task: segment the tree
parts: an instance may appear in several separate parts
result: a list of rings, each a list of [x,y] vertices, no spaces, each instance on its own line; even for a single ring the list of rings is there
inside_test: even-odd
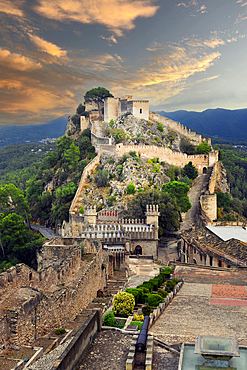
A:
[[[159,206],[160,215],[159,220],[159,234],[163,236],[164,230],[174,231],[178,229],[179,223],[179,208],[176,203],[176,200],[169,193],[165,192],[160,192],[156,189],[150,189],[140,193],[138,192],[134,198],[128,202],[128,212],[129,212],[127,217],[132,218],[141,219],[145,219],[146,207],[147,205],[154,204]]]
[[[186,165],[185,166],[183,170],[183,176],[188,176],[188,178],[194,180],[198,175],[198,171],[194,165],[193,165],[191,161]]]
[[[66,150],[70,149],[70,145],[73,143],[73,139],[70,137],[66,136],[62,136],[56,140],[56,146],[57,152],[60,158],[61,158],[63,154]]]
[[[73,170],[75,170],[77,164],[80,158],[80,151],[79,147],[74,144],[74,142],[72,142],[69,149],[64,154],[64,156],[69,162],[70,163],[68,167]]]
[[[174,181],[173,181],[166,184],[163,184],[162,188],[162,192],[167,192],[173,196],[176,200],[176,201],[181,213],[187,212],[191,207],[191,202],[190,204],[189,198],[187,194],[190,188],[188,185],[182,182]]]
[[[85,111],[85,106],[80,103],[77,108],[76,111],[76,112],[78,115],[82,115]]]
[[[183,136],[180,141],[180,150],[185,153],[189,155],[192,155],[196,153],[196,147],[192,144],[191,143],[187,138],[183,138]]]
[[[86,92],[84,99],[86,103],[90,102],[94,102],[96,103],[98,107],[99,116],[101,119],[100,104],[100,103],[104,101],[105,98],[110,97],[114,97],[106,88],[102,87],[97,87],[99,88],[94,88]]]
[[[207,142],[203,142],[197,146],[197,153],[200,154],[205,154],[210,152],[211,150],[211,148]]]

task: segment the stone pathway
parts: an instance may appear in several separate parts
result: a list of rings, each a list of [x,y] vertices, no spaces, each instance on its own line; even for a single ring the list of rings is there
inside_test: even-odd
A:
[[[209,335],[231,337],[237,337],[241,345],[247,345],[247,307],[244,299],[246,291],[243,272],[235,270],[231,271],[225,271],[205,269],[204,272],[199,268],[193,268],[178,266],[175,271],[176,276],[182,275],[185,282],[182,288],[152,327],[152,331],[156,337],[171,345],[185,341],[194,342],[196,335]]]
[[[196,221],[196,209],[198,204],[202,189],[206,186],[208,181],[207,179],[207,175],[205,174],[201,174],[196,179],[194,184],[190,190],[188,196],[192,207],[187,213],[183,214],[183,221],[180,225],[180,230],[186,230],[190,228],[191,228],[192,224],[197,222]]]

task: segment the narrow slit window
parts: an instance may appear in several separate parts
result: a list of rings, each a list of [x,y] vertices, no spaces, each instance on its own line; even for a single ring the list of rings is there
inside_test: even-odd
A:
[[[142,109],[140,109],[140,114],[142,114]]]

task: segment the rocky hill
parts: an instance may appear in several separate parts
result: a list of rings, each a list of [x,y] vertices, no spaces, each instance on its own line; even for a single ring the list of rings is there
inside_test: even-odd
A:
[[[116,143],[121,141],[125,144],[143,144],[148,145],[167,146],[171,146],[175,150],[179,150],[179,146],[181,138],[181,135],[174,130],[168,127],[149,121],[142,119],[137,118],[130,114],[128,114],[117,118],[114,122],[112,121],[105,127],[106,135],[114,137]]]

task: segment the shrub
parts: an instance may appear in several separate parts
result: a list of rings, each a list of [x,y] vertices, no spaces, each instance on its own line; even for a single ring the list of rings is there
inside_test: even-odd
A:
[[[168,288],[172,288],[176,285],[173,280],[170,280],[166,282],[166,287]]]
[[[161,296],[162,298],[166,298],[166,297],[168,294],[168,292],[164,291],[166,290],[160,289],[157,291],[157,294]]]
[[[114,158],[110,157],[107,162],[110,164],[114,164],[115,160],[114,162]]]
[[[139,315],[136,315],[135,313],[134,317],[134,321],[144,321],[144,315],[143,314]]]
[[[133,158],[137,156],[135,151],[130,151],[129,153]]]
[[[142,289],[134,288],[136,289],[130,288],[128,288],[124,291],[133,295],[135,299],[135,304],[137,304],[141,302],[141,300],[143,293]]]
[[[84,213],[84,208],[83,205],[80,209],[79,213],[82,213],[80,214]]]
[[[109,172],[104,169],[105,168],[99,168],[99,166],[94,177],[94,180],[97,186],[99,187],[103,187],[108,186],[108,183],[110,176]]]
[[[114,296],[113,305],[113,313],[121,314],[125,316],[128,316],[132,314],[134,309],[135,304],[135,300],[133,295],[126,292],[120,292]]]
[[[132,325],[138,326],[138,330],[142,330],[141,329],[143,325],[143,322],[135,321],[133,321],[129,324]]]
[[[103,321],[103,325],[106,326],[114,326],[115,321],[115,317],[113,312],[107,312],[104,316]]]
[[[142,312],[144,316],[145,318],[145,316],[149,316],[152,311],[152,307],[148,305],[142,307]]]
[[[58,335],[63,334],[67,331],[65,329],[61,329],[59,328],[55,330],[55,334]]]
[[[159,164],[155,164],[153,169],[152,172],[157,173],[161,172],[160,171],[160,165]]]
[[[109,124],[112,128],[114,125],[114,120],[112,118],[109,123]]]
[[[161,303],[164,301],[164,297],[163,299],[160,295],[156,294],[152,294],[147,298],[148,304],[152,307],[156,307]]]
[[[130,195],[135,193],[136,191],[135,184],[134,186],[133,182],[130,182],[130,183],[127,188],[127,193]]]
[[[147,162],[149,164],[153,164],[152,160],[150,159],[148,159]]]
[[[155,279],[151,279],[150,278],[149,283],[151,283],[153,287],[153,290],[157,291],[159,285],[158,280],[154,278]]]
[[[176,286],[179,282],[179,279],[178,278],[174,278],[173,280]]]
[[[160,122],[157,126],[157,129],[161,132],[165,131],[164,130],[163,126]]]
[[[120,164],[118,165],[123,165],[124,161],[125,163],[126,161],[129,157],[128,154],[125,154],[120,158],[118,163]]]
[[[144,283],[139,286],[138,287],[138,288],[142,286],[146,288],[147,288],[149,293],[152,293],[153,289],[153,283],[152,285],[149,281],[145,281]]]
[[[149,289],[142,285],[141,285],[136,288],[141,289],[142,289],[143,293],[147,294],[148,292],[149,294]]]

